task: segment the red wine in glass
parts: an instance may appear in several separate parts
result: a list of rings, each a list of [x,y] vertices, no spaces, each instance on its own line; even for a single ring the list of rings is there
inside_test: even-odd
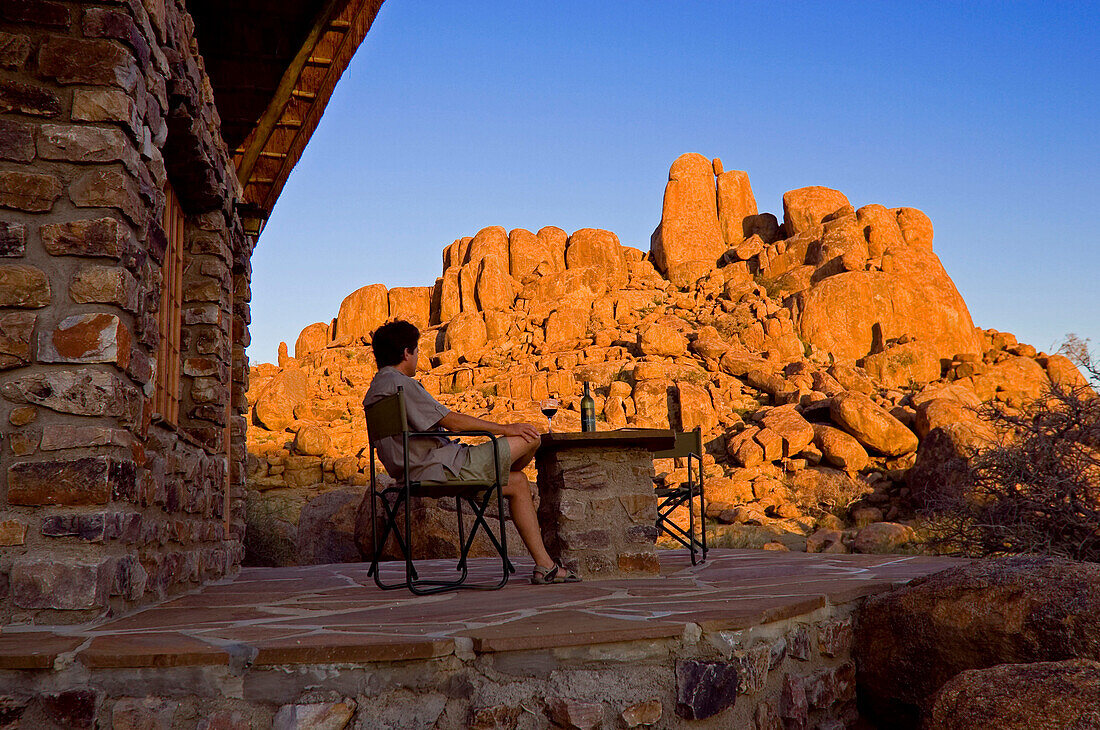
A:
[[[542,405],[541,411],[548,421],[548,427],[550,432],[552,432],[552,418],[558,409],[558,402],[551,398],[550,400],[544,401]]]

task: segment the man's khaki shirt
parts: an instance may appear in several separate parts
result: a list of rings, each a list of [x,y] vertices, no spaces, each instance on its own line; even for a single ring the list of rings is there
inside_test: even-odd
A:
[[[438,424],[450,411],[431,396],[418,381],[405,375],[391,365],[381,369],[373,379],[363,401],[365,408],[387,396],[396,393],[399,386],[403,389],[408,424],[411,431],[440,431],[439,437],[409,437],[409,478],[418,481],[442,481],[457,476],[466,459],[467,446],[445,436]],[[396,436],[379,440],[375,445],[380,459],[391,477],[399,480],[403,478],[404,455],[402,437]]]

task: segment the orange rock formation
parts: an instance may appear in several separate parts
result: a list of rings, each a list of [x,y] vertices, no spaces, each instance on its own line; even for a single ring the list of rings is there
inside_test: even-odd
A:
[[[932,249],[932,224],[915,208],[852,207],[843,193],[823,187],[799,188],[783,195],[783,225],[770,213],[759,214],[747,175],[692,153],[672,163],[661,218],[648,252],[621,245],[615,233],[596,229],[528,231],[488,227],[443,249],[443,269],[434,286],[390,289],[374,283],[346,297],[333,324],[316,323],[303,330],[285,364],[253,366],[249,393],[255,427],[249,431],[249,486],[256,506],[277,496],[289,502],[284,552],[293,555],[295,509],[308,509],[310,497],[339,487],[348,491],[345,502],[329,499],[331,529],[355,532],[352,503],[358,504],[369,468],[361,399],[375,371],[369,345],[370,331],[389,318],[405,318],[421,326],[421,380],[446,406],[497,420],[521,418],[542,425],[538,401],[553,396],[563,401],[559,428],[575,428],[581,380],[594,383],[600,429],[641,426],[705,429],[707,474],[716,484],[708,514],[723,521],[770,525],[805,535],[863,507],[880,520],[904,517],[920,441],[936,435],[937,448],[965,452],[982,428],[967,406],[994,398],[1014,406],[1037,396],[1050,379],[1073,383],[1082,376],[1063,358],[1039,353],[1005,333],[975,329],[964,301]],[[810,549],[845,549],[845,542],[820,537],[806,542]],[[684,476],[671,461],[658,469],[669,482]]]

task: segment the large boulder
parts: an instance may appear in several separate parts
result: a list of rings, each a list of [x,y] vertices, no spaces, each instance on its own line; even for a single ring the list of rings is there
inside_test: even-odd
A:
[[[830,403],[830,415],[833,421],[867,447],[888,456],[897,456],[915,451],[918,446],[918,440],[915,434],[888,412],[876,404],[867,396],[861,393],[847,392],[835,396]]]
[[[651,240],[651,255],[655,267],[666,275],[679,265],[691,262],[707,262],[714,267],[726,249],[719,227],[715,180],[712,162],[699,154],[689,153],[680,156],[671,166],[665,191],[661,221]]]
[[[787,405],[770,409],[763,417],[761,422],[764,427],[776,433],[781,437],[783,444],[783,456],[792,457],[800,452],[814,440],[814,427],[796,411],[794,405]]]
[[[300,333],[295,343],[295,359],[300,360],[313,353],[325,349],[330,339],[330,329],[328,324],[321,322],[307,325]]]
[[[386,321],[389,316],[388,290],[383,284],[373,284],[358,289],[345,297],[340,306],[335,327],[335,338],[345,344],[350,344],[358,340],[368,342],[375,329]]]
[[[892,346],[881,352],[866,356],[862,361],[862,366],[870,376],[885,388],[910,388],[939,379],[942,373],[941,360],[934,348],[924,341],[914,340],[906,343]]]
[[[860,696],[871,721],[898,728],[916,728],[936,692],[959,672],[1009,663],[1059,661],[1075,658],[1100,659],[1100,565],[1036,557],[1015,557],[974,562],[914,580],[903,588],[868,598],[858,613],[856,641]]]
[[[862,207],[856,211],[858,224],[865,233],[869,255],[873,257],[880,257],[887,249],[905,244],[906,243],[895,213],[878,204],[871,204]]]
[[[491,226],[482,229],[471,239],[465,254],[464,260],[459,263],[470,263],[477,264],[486,256],[492,254],[497,256],[499,261],[509,262],[509,245],[508,234],[502,226]]]
[[[284,431],[294,420],[294,408],[306,401],[308,396],[306,375],[300,368],[292,367],[281,371],[270,379],[266,387],[260,394],[253,408],[253,421],[269,431]]]
[[[641,352],[645,355],[668,356],[681,356],[686,354],[687,340],[681,333],[674,328],[667,325],[657,323],[649,326],[640,332],[638,339],[638,345]]]
[[[896,220],[906,244],[920,246],[931,250],[933,239],[933,226],[929,217],[919,209],[908,207],[901,207],[890,210],[895,214]]]
[[[1074,363],[1064,355],[1055,354],[1047,357],[1045,364],[1047,374],[1054,385],[1069,390],[1082,389],[1088,387],[1088,382]]]
[[[507,259],[501,259],[498,254],[486,254],[480,261],[476,287],[476,298],[479,309],[484,311],[509,309],[513,304],[517,287],[507,268]]]
[[[388,292],[388,303],[389,317],[408,321],[421,329],[429,327],[432,287],[393,287]]]
[[[938,258],[932,251],[915,245],[889,249],[883,257],[882,271],[844,271],[820,279],[809,289],[799,294],[800,304],[799,331],[802,339],[839,360],[850,362],[865,357],[888,340],[909,336],[926,344],[936,357],[948,359],[959,353],[981,353],[982,347],[966,305]]]
[[[989,668],[968,670],[957,675],[944,686],[936,697],[924,726],[925,730],[971,730],[975,728],[995,728],[999,730],[1045,730],[1049,728],[1100,728],[1100,663],[1090,660],[1076,659],[1059,662],[1039,662],[1031,664],[1007,664]]]
[[[509,274],[520,282],[534,271],[541,262],[548,261],[549,257],[540,244],[539,240],[533,232],[521,228],[516,228],[509,232]]]
[[[536,233],[536,237],[551,266],[553,271],[559,272],[565,270],[565,251],[568,239],[567,233],[561,228],[554,226],[545,226]]]
[[[971,378],[978,395],[984,399],[990,399],[996,396],[1002,399],[1014,397],[1017,406],[1040,397],[1050,386],[1050,380],[1042,367],[1031,358],[1016,356],[1008,356],[981,373]]]
[[[487,340],[487,332],[484,318],[481,313],[474,311],[463,311],[455,316],[447,325],[445,332],[445,341],[446,349],[454,351],[460,355],[472,353],[484,346]]]
[[[970,480],[969,462],[980,449],[989,445],[994,435],[988,426],[968,413],[957,411],[961,419],[931,428],[921,441],[915,462],[906,474],[906,481],[911,493],[912,500],[919,506],[933,509],[950,508],[970,496],[967,491]],[[955,409],[942,401],[934,401],[935,411],[931,404],[925,413],[950,413]],[[922,421],[918,411],[918,424]]]
[[[626,282],[627,271],[622,248],[616,235],[612,232],[600,229],[585,228],[577,231],[571,235],[564,253],[567,268],[595,267],[608,282],[610,288],[616,289]]]
[[[824,218],[840,209],[850,205],[845,195],[839,191],[821,186],[810,186],[789,191],[783,194],[784,226],[788,237],[812,231],[821,225]]]
[[[906,525],[889,522],[874,522],[861,528],[853,540],[852,547],[855,552],[870,554],[889,554],[896,553],[904,546],[915,542],[917,537],[913,528]]]
[[[410,518],[415,527],[414,556],[417,560],[455,558],[459,557],[458,523],[453,499],[430,499],[414,498]],[[354,540],[362,560],[370,560],[374,552],[375,529],[380,539],[384,523],[381,505],[376,505],[373,523],[369,487],[362,495],[353,514]],[[470,557],[492,557],[498,554],[483,530],[479,530],[469,552]],[[381,560],[404,560],[397,542],[392,533],[379,550]],[[510,551],[523,544],[512,522],[506,519],[507,543]],[[486,519],[495,535],[499,525],[495,505],[490,505],[486,513]],[[392,480],[383,473],[380,478],[382,484],[391,484]],[[398,519],[404,521],[403,511],[398,511]],[[465,518],[469,519],[468,510],[464,510]]]
[[[822,453],[823,458],[832,465],[850,472],[858,472],[867,464],[869,456],[863,446],[853,437],[842,430],[823,424],[813,424],[814,435],[813,442]]]
[[[262,491],[248,490],[246,500],[245,563],[249,565],[274,567],[362,561],[363,557],[356,540],[356,517],[365,490],[361,487],[332,487],[317,485],[312,487],[277,489]]]
[[[723,243],[728,247],[736,246],[742,241],[752,235],[752,231],[758,211],[756,202],[747,173],[743,171],[731,171],[721,172],[717,177],[717,210]],[[751,218],[747,233],[745,223],[746,218]]]

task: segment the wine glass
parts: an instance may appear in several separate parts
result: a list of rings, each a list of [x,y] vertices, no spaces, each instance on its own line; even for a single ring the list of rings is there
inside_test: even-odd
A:
[[[541,411],[548,420],[548,429],[552,434],[552,418],[558,409],[559,404],[556,399],[548,399],[542,402]]]

